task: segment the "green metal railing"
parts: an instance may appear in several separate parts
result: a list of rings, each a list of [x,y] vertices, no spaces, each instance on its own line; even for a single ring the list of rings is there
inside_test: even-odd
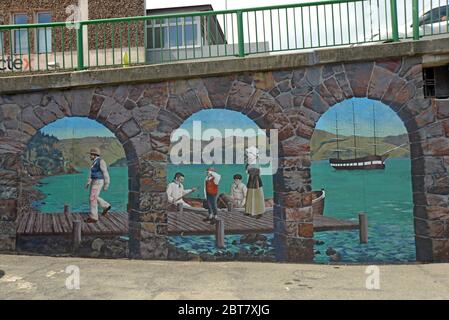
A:
[[[358,44],[382,41],[397,41],[401,39],[412,39],[449,32],[449,22],[445,17],[449,12],[449,0],[333,0],[307,3],[221,11],[194,12],[177,14],[82,21],[74,24],[56,23],[0,26],[0,74],[12,72],[32,72],[58,70],[73,70],[161,63],[184,60],[232,56],[243,57],[250,54],[270,53],[283,51]]]

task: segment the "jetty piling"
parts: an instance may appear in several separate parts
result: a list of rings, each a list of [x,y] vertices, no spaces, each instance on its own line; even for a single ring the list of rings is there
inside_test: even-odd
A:
[[[367,217],[366,213],[362,212],[360,212],[359,215],[359,233],[360,243],[368,243],[368,224]]]
[[[224,248],[225,246],[224,242],[225,236],[224,229],[225,231],[224,224],[224,220],[219,218],[218,218],[215,223],[216,231],[215,235],[216,237],[216,247],[219,248]]]
[[[73,237],[73,251],[76,252],[79,248],[81,243],[82,237],[82,225],[81,221],[77,220],[75,221],[73,221],[73,229],[72,233]]]

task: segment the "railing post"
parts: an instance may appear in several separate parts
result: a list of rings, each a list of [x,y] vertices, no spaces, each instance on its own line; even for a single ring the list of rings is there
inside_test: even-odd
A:
[[[241,11],[237,11],[237,19],[238,39],[238,47],[239,57],[244,57],[245,55],[244,37],[243,20],[243,12]]]
[[[399,40],[398,27],[397,5],[397,0],[390,0],[391,13],[392,33],[393,41],[397,41]]]
[[[419,40],[420,37],[419,32],[419,0],[412,0],[412,7],[413,25],[413,39],[415,40]]]
[[[84,70],[84,52],[83,33],[83,25],[80,21],[78,26],[77,33],[77,69],[80,70]]]

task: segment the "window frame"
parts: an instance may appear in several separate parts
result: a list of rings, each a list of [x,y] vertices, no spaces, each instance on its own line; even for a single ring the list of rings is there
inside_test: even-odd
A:
[[[52,39],[53,33],[53,29],[51,28],[39,28],[35,29],[35,52],[38,54],[45,54],[52,53],[53,51],[53,43]],[[43,48],[44,50],[41,51],[39,45],[39,32],[42,31],[43,29],[46,33],[48,29],[50,32],[50,42],[47,42],[47,48]],[[53,12],[48,10],[41,10],[43,11],[39,11],[35,12],[35,16],[34,16],[36,23],[42,23],[40,22],[39,21],[39,15],[42,14],[50,14],[50,22],[54,21],[53,20]],[[49,46],[49,50],[47,50],[48,48]],[[46,23],[48,22],[43,22]],[[45,47],[45,43],[44,46]]]
[[[161,21],[160,19],[153,20],[147,21],[147,34],[153,35],[153,29],[162,29],[163,43],[164,45],[160,47],[149,47],[153,45],[147,40],[147,50],[173,50],[179,48],[192,48],[201,46],[201,18],[197,16],[192,17],[187,15],[186,17],[170,18],[166,18]],[[181,30],[181,45],[175,45],[173,46],[169,43],[173,40],[170,37],[170,28],[173,27],[178,28],[177,32],[179,35],[179,27]],[[195,38],[192,44],[186,45],[186,34],[185,30],[186,26],[195,26],[194,30],[195,34]]]
[[[29,50],[31,49],[29,45],[29,34],[27,30],[28,29],[13,29],[12,46],[13,52],[10,54],[15,55],[21,55],[28,54],[32,51]],[[16,52],[16,32],[25,32],[27,41],[26,44],[26,51],[22,50],[23,49],[20,43],[18,50]],[[22,25],[16,23],[16,16],[17,16],[21,15],[26,17],[26,23],[23,24],[29,24],[29,15],[25,12],[15,12],[11,14],[11,20],[13,25]],[[22,40],[19,36],[20,41]]]

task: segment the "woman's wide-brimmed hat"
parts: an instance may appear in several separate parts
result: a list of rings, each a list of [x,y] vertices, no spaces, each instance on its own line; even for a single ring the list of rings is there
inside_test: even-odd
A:
[[[89,154],[93,154],[99,156],[101,155],[100,149],[98,148],[91,148]]]

